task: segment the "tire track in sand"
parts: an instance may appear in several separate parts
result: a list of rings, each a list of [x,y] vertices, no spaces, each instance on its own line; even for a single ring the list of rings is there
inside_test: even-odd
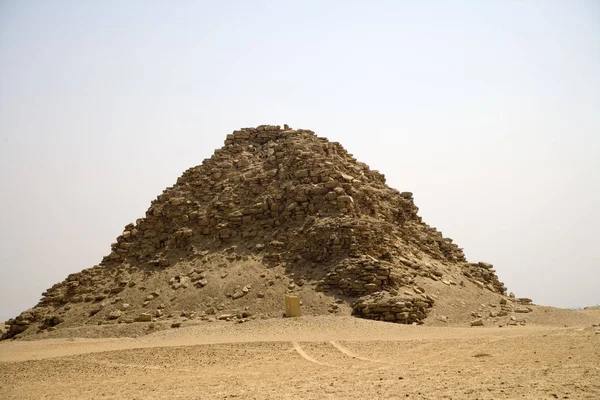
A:
[[[329,364],[320,362],[314,359],[307,354],[301,347],[298,342],[292,341],[293,346],[297,353],[301,356],[308,361],[309,361],[316,364],[330,367],[334,367],[335,366]]]
[[[345,355],[352,358],[364,361],[376,363],[390,364],[394,364],[389,362],[380,360],[376,360],[360,356],[356,354],[334,341],[330,341],[330,344],[335,348]]]

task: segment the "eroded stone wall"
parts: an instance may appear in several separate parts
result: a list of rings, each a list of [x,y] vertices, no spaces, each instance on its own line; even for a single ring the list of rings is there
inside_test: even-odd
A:
[[[427,317],[427,313],[434,303],[433,299],[395,296],[380,292],[373,295],[365,297],[358,301],[353,308],[353,315],[363,318],[391,322],[395,322],[404,324],[421,323]]]

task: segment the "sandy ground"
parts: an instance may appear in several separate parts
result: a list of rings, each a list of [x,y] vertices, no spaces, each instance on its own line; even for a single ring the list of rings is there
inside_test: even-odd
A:
[[[0,399],[360,399],[563,399],[600,399],[600,334],[587,322],[577,326],[530,325],[522,327],[459,327],[406,326],[344,317],[303,317],[295,319],[256,320],[241,324],[226,322],[206,323],[157,332],[136,338],[114,338],[96,339],[66,338],[25,341],[7,341],[0,343]],[[585,320],[600,322],[600,311],[584,313]]]

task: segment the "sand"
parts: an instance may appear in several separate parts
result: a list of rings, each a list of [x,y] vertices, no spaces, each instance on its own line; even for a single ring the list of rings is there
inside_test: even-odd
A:
[[[564,399],[600,399],[600,335],[593,326],[600,322],[600,310],[546,312],[545,323],[514,327],[410,326],[335,316],[256,320],[241,324],[229,322],[205,322],[147,334],[138,337],[88,339],[71,337],[84,331],[63,332],[64,337],[55,339],[8,341],[0,343],[0,398],[5,399],[363,399]]]

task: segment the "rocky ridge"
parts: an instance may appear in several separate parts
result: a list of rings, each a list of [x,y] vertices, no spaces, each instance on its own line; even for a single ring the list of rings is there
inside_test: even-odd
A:
[[[189,169],[151,203],[144,217],[126,226],[100,264],[69,276],[43,293],[40,303],[9,321],[5,339],[21,334],[79,325],[148,322],[169,318],[234,319],[280,316],[282,296],[286,293],[301,293],[307,312],[317,314],[340,311],[342,303],[356,316],[403,323],[422,323],[437,300],[416,288],[421,281],[447,281],[444,277],[451,269],[480,289],[506,298],[506,289],[489,263],[467,263],[463,252],[453,241],[423,222],[410,192],[401,192],[386,185],[384,175],[359,162],[338,143],[319,137],[309,130],[265,125],[237,130],[227,136],[224,146],[198,166]]]

